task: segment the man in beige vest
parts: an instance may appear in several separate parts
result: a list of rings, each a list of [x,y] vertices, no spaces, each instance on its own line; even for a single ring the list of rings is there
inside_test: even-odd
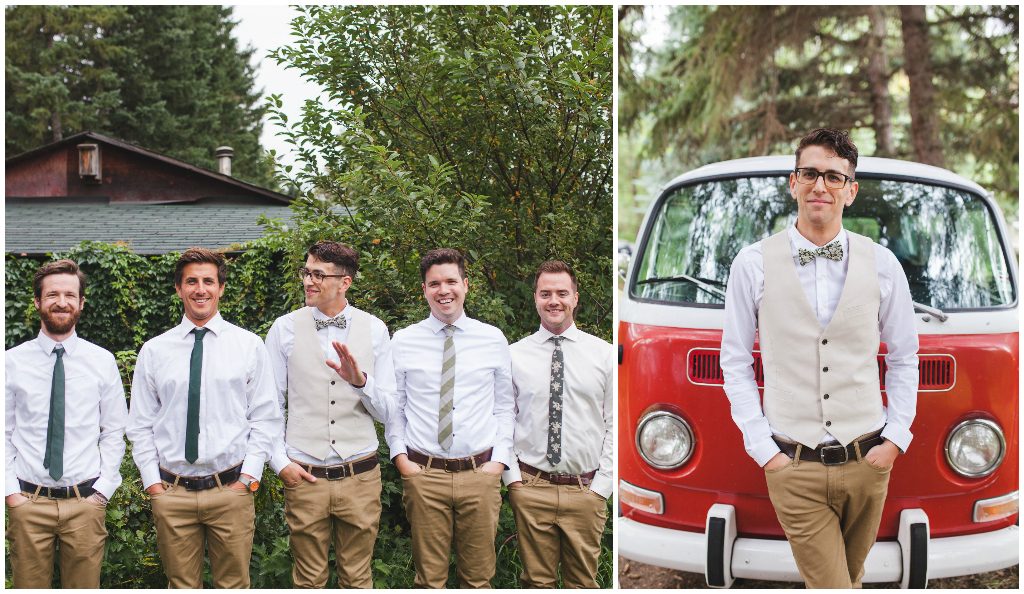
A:
[[[266,338],[282,411],[287,403],[286,439],[278,444],[269,464],[279,475],[285,487],[285,511],[294,561],[293,582],[296,588],[323,588],[327,583],[329,545],[333,539],[340,587],[372,588],[371,564],[381,511],[381,474],[377,456],[378,442],[374,419],[386,423],[395,380],[389,333],[383,321],[352,306],[345,296],[358,270],[358,253],[339,242],[320,241],[309,248],[305,264],[298,272],[304,286],[306,307],[277,318]]]
[[[912,440],[910,428],[916,412],[918,342],[912,301],[904,271],[892,252],[867,238],[843,229],[843,210],[855,200],[859,186],[854,179],[858,153],[845,131],[817,128],[800,141],[788,187],[799,208],[796,225],[741,250],[732,264],[727,290],[721,361],[733,419],[742,432],[746,451],[764,469],[770,498],[791,546],[799,570],[809,588],[859,588],[864,561],[876,538],[893,462]],[[763,408],[752,370],[755,329],[758,333],[765,378]],[[888,407],[882,405],[876,359],[880,342],[886,343]]]

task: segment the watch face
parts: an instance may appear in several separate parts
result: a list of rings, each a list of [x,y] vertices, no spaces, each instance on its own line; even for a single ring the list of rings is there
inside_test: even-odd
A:
[[[248,488],[248,490],[253,493],[255,493],[258,489],[260,485],[259,481],[257,480],[253,480],[249,483]]]

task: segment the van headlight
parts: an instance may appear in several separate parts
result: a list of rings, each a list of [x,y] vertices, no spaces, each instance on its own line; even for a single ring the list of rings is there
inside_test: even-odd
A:
[[[643,415],[638,424],[636,441],[637,448],[643,459],[653,467],[661,469],[671,469],[680,466],[691,457],[694,447],[693,434],[688,424],[679,416],[666,411],[656,411]]]
[[[985,419],[970,419],[960,423],[949,433],[945,449],[947,461],[953,470],[964,477],[977,478],[989,475],[999,466],[1005,456],[1006,444],[1002,430],[995,422]]]

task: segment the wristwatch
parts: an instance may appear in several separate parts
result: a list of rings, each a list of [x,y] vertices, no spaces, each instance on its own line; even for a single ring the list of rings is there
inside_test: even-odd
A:
[[[237,480],[247,487],[248,492],[255,493],[259,489],[260,483],[257,479],[243,475]]]

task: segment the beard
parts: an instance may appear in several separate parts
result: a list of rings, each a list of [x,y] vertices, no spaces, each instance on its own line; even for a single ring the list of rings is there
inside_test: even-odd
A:
[[[51,334],[61,335],[69,332],[74,329],[79,319],[81,311],[80,309],[72,309],[70,312],[58,310],[54,306],[47,310],[40,310],[40,314],[43,326]],[[58,313],[70,313],[71,315],[65,318],[59,318],[54,314]]]

